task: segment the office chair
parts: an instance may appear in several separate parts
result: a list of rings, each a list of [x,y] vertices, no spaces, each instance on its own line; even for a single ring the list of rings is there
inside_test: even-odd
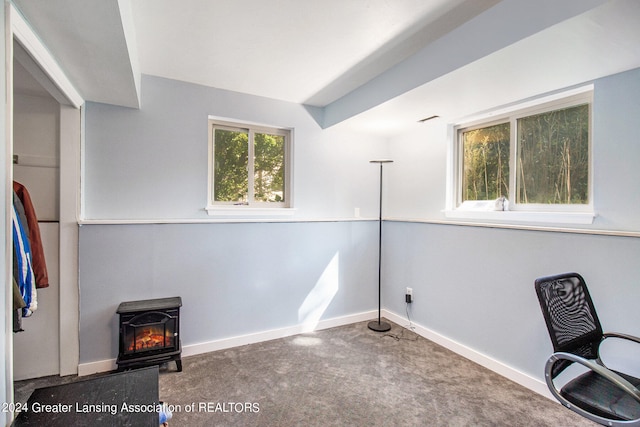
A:
[[[578,273],[568,273],[535,279],[535,288],[553,346],[554,352],[547,361],[545,367],[545,380],[553,396],[565,406],[577,413],[599,424],[610,426],[640,426],[640,379],[608,369],[600,358],[599,346],[607,338],[619,338],[640,343],[640,338],[624,334],[603,332],[584,279]],[[553,380],[572,363],[577,363],[587,368],[586,373],[578,374],[558,390]]]

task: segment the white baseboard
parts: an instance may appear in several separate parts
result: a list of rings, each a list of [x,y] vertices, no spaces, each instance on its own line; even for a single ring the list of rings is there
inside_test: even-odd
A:
[[[316,324],[301,324],[283,328],[265,331],[195,344],[184,345],[182,348],[182,356],[186,357],[254,343],[276,339],[313,331],[326,329],[373,319],[377,315],[377,311],[369,311],[351,315],[322,320]],[[104,360],[78,364],[78,375],[83,376],[110,371],[117,369],[116,359],[108,359]]]
[[[312,331],[325,329],[359,322],[369,320],[376,316],[376,312],[370,311],[341,317],[323,320],[316,325],[309,325],[301,324],[288,327],[250,334],[183,346],[182,356],[190,356],[254,343],[277,339]]]
[[[529,389],[536,393],[555,401],[548,389],[546,383],[503,363],[473,349],[457,342],[432,330],[418,324],[412,321],[413,331],[419,335],[444,347],[504,377]],[[382,316],[395,323],[404,327],[408,327],[409,322],[407,318],[387,310],[382,309]]]
[[[112,371],[117,369],[116,358],[112,359],[108,359],[104,360],[85,363],[80,363],[78,366],[78,376],[82,376],[91,375],[97,373]]]

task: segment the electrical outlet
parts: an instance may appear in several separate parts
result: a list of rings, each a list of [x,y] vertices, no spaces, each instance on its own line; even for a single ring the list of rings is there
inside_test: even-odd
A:
[[[412,288],[407,287],[406,289],[405,298],[405,302],[408,303],[412,303],[413,301],[413,293]]]
[[[411,295],[411,296],[413,295],[413,291],[412,288],[408,287],[406,289],[406,293],[407,295]]]

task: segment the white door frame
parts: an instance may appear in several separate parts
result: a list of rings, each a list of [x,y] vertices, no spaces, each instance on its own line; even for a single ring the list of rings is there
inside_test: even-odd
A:
[[[5,212],[11,212],[12,202],[12,178],[13,114],[12,108],[13,66],[13,41],[16,40],[30,56],[38,70],[32,70],[36,79],[61,103],[60,110],[60,352],[60,375],[77,374],[79,359],[79,298],[78,275],[78,215],[80,203],[80,153],[82,137],[82,108],[84,100],[45,46],[13,4],[5,3],[6,32],[5,36],[6,56],[5,66],[7,94],[6,126],[7,130],[6,187]],[[6,308],[7,318],[5,330],[7,344],[6,353],[6,397],[13,402],[13,368],[12,323],[10,319],[12,312],[12,299],[9,291],[6,298]],[[12,268],[11,237],[11,215],[7,214],[5,228],[7,249],[5,259],[6,283],[11,283]]]

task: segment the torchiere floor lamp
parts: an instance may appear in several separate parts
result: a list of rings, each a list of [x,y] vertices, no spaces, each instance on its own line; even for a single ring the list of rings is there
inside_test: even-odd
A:
[[[380,198],[379,203],[379,235],[378,268],[378,319],[370,322],[369,321],[368,328],[374,331],[381,332],[385,332],[390,330],[391,326],[389,323],[381,321],[381,267],[382,245],[382,197],[383,175],[383,164],[393,162],[393,160],[385,159],[379,160],[371,160],[370,163],[378,163],[380,166],[380,177],[379,188],[380,186],[379,194]]]

